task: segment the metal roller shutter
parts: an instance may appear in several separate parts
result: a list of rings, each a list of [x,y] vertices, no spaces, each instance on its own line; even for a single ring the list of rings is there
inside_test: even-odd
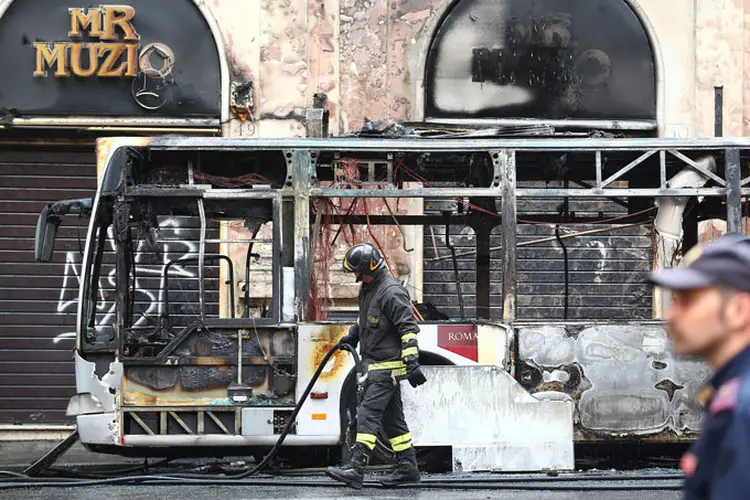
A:
[[[627,320],[648,319],[652,318],[651,291],[645,280],[653,258],[651,225],[628,226],[629,220],[623,220],[619,229],[597,234],[588,234],[564,239],[565,251],[554,237],[556,233],[550,224],[519,224],[517,258],[517,317],[521,320],[563,319],[565,280],[564,251],[568,256],[568,305],[567,318],[571,320]],[[444,225],[424,228],[424,299],[454,320],[459,317],[456,282],[452,260],[446,245]],[[470,227],[451,226],[450,243],[456,247],[459,279],[467,318],[474,318],[476,314],[476,268],[475,255],[476,239]],[[502,319],[502,292],[501,227],[496,227],[491,234],[491,261],[490,293],[491,319]],[[570,210],[580,217],[603,219],[627,215],[627,209],[606,199],[574,200],[570,201]],[[554,217],[562,199],[518,200],[518,218],[527,220],[540,216]],[[456,206],[447,201],[426,200],[425,213],[438,214],[445,210],[454,211]],[[562,224],[561,236],[601,229],[602,225],[568,225]],[[549,241],[528,245],[543,238]]]
[[[74,151],[4,151],[0,150],[0,319],[0,424],[16,423],[55,424],[70,422],[65,413],[68,400],[75,391],[73,349],[80,269],[87,230],[88,219],[67,218],[58,231],[53,262],[37,263],[33,254],[35,230],[38,216],[44,205],[60,200],[93,196],[96,188],[96,167],[94,149]],[[200,220],[196,217],[160,216],[158,244],[151,248],[141,242],[136,244],[137,274],[135,308],[140,323],[155,322],[162,309],[161,274],[166,263],[173,260],[197,255],[200,236]],[[199,319],[198,276],[195,265],[174,265],[170,272],[170,317],[174,328]],[[106,251],[99,288],[102,292],[97,317],[99,325],[114,321],[114,294],[113,253],[110,248]],[[205,275],[207,316],[218,317],[218,267],[216,261],[208,261]],[[207,237],[219,238],[218,225],[209,219]],[[206,254],[216,254],[219,245],[206,244]]]
[[[53,424],[68,422],[64,412],[69,398],[74,392],[75,384],[72,357],[73,340],[70,335],[74,330],[77,301],[77,273],[81,260],[80,252],[85,242],[87,220],[69,220],[61,226],[57,236],[54,261],[40,264],[33,259],[34,237],[37,218],[44,205],[63,199],[91,196],[96,188],[96,157],[92,147],[78,150],[0,150],[0,274],[0,389],[0,424],[18,423]]]

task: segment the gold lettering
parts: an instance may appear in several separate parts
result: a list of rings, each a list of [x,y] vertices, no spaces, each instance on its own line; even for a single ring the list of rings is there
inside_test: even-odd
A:
[[[138,53],[140,46],[135,44],[129,44],[126,46],[127,54],[127,69],[125,75],[127,77],[137,77],[137,67]]]
[[[69,8],[69,13],[71,17],[71,29],[68,33],[68,37],[78,37],[82,36],[82,31],[86,31],[88,27],[88,34],[93,37],[100,37],[103,33],[101,29],[101,10],[97,8],[88,9],[87,14],[83,8]]]
[[[70,56],[71,70],[74,75],[81,77],[89,77],[95,75],[98,67],[97,46],[99,44],[85,43],[72,43]],[[85,48],[89,55],[88,69],[84,69],[82,63],[81,51]]]
[[[54,74],[55,77],[62,77],[69,76],[67,69],[67,44],[63,43],[55,44],[49,44],[42,42],[35,42],[34,46],[36,53],[36,69],[33,76],[40,77],[44,77],[48,76],[47,69],[56,64],[56,70]]]
[[[88,36],[112,43],[78,41],[74,43],[63,42],[53,43],[40,42],[34,43],[36,62],[34,76],[45,77],[53,70],[56,77],[76,76],[85,78],[93,76],[114,78],[137,77],[141,57],[140,44],[123,42],[138,42],[140,38],[133,23],[136,9],[127,5],[101,5],[97,8],[69,8],[70,22],[69,37],[81,37]],[[152,44],[150,54],[155,51],[165,60],[160,71],[148,67],[162,76],[171,72],[174,57],[169,47],[161,48],[161,44]],[[88,63],[85,55],[84,50],[88,51]]]
[[[101,37],[102,40],[108,40],[112,41],[117,40],[116,27],[119,27],[124,33],[124,40],[129,41],[138,41],[140,37],[131,22],[135,14],[135,9],[129,6],[102,6],[104,13],[104,31]]]
[[[126,63],[124,62],[116,68],[114,66],[121,58],[121,56],[126,46],[125,44],[100,43],[98,46],[98,55],[101,56],[106,54],[107,56],[103,63],[101,65],[97,76],[102,77],[122,77],[126,69]]]

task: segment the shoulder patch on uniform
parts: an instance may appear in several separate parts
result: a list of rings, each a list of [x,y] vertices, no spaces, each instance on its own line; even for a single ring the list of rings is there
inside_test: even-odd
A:
[[[741,380],[741,377],[735,377],[719,387],[710,405],[709,409],[711,416],[724,411],[736,409]]]

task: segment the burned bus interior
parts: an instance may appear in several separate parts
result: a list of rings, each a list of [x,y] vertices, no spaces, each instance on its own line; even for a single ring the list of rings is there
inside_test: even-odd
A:
[[[192,318],[253,319],[257,324],[281,322],[281,268],[294,266],[294,205],[304,201],[295,195],[293,168],[285,151],[183,150],[176,151],[129,147],[119,167],[107,174],[122,173],[110,195],[102,198],[112,211],[100,211],[99,217],[113,216],[106,226],[128,221],[116,234],[122,239],[122,267],[131,278],[125,317],[133,337],[173,335]],[[324,196],[309,196],[309,222],[312,281],[330,273],[332,246],[379,238],[403,252],[389,261],[392,271],[409,277],[411,260],[420,261],[422,270],[419,310],[433,320],[502,319],[503,275],[502,254],[503,232],[502,196],[479,192],[500,188],[503,179],[497,151],[480,151],[354,152],[323,150],[309,154],[309,187],[327,190]],[[658,198],[642,195],[650,189],[670,188],[669,179],[694,165],[707,175],[702,188],[723,188],[724,151],[518,151],[514,151],[516,203],[517,319],[648,319],[652,317],[651,294],[641,278],[653,265],[653,222],[658,210]],[[679,228],[684,234],[679,248],[685,251],[697,243],[700,222],[727,218],[726,198],[717,196],[690,197]],[[158,281],[159,313],[138,306],[137,280]],[[193,245],[186,245],[178,261],[169,238],[190,231]],[[330,304],[311,303],[306,320],[326,320]],[[267,282],[268,298],[252,300],[250,291],[259,277]],[[419,228],[422,255],[414,256],[416,232],[407,237],[406,228]],[[104,309],[95,302],[101,292],[92,288],[93,310]],[[205,191],[228,193],[209,200],[202,197]],[[347,317],[345,309],[332,308],[333,318]],[[320,300],[315,282],[310,284],[313,303]],[[107,254],[109,241],[102,241],[96,254]],[[378,196],[378,191],[401,191],[397,197]],[[606,183],[606,195],[593,194],[601,183]],[[240,255],[227,245],[242,246],[245,255]],[[335,197],[336,190],[350,191],[345,197]],[[602,293],[587,294],[593,284]],[[143,266],[145,274],[139,277],[133,273]],[[252,193],[237,197],[237,189]],[[89,326],[97,324],[92,313]]]
[[[650,292],[641,279],[652,266],[653,221],[658,211],[658,198],[642,195],[650,189],[669,188],[672,177],[706,159],[704,188],[723,188],[724,151],[673,151],[518,150],[514,153],[517,220],[515,226],[518,287],[518,319],[651,319]],[[472,191],[499,189],[503,180],[497,152],[483,151],[354,152],[322,150],[309,154],[309,187],[327,189],[325,196],[309,196],[310,244],[317,253],[310,272],[316,274],[321,254],[333,245],[376,237],[375,230],[383,231],[381,244],[393,244],[407,254],[390,262],[392,270],[408,275],[415,241],[407,241],[406,228],[420,227],[421,266],[422,271],[419,308],[435,320],[502,318],[502,196]],[[171,307],[160,306],[161,332],[179,325],[178,315],[280,321],[280,298],[275,287],[263,303],[249,299],[249,269],[265,265],[269,276],[281,278],[280,268],[294,264],[294,205],[303,202],[294,196],[292,164],[282,151],[182,150],[168,151],[132,148],[124,164],[130,165],[126,205],[112,205],[114,215],[129,209],[131,249],[122,255],[127,259],[140,247],[163,250],[169,245],[164,228],[179,218],[192,221],[197,245],[182,257],[195,259],[163,267],[159,285],[180,286],[194,278],[179,275],[183,268],[200,272],[197,249],[202,247],[208,290],[197,291],[187,304],[172,299]],[[690,249],[697,241],[700,222],[727,218],[725,196],[690,197],[679,228],[684,232],[681,249]],[[198,203],[205,187],[214,191],[252,189],[253,196],[240,199],[231,194]],[[233,242],[246,248],[244,259],[233,260],[219,232],[226,231],[231,239],[239,234],[244,238]],[[131,291],[130,321],[150,315],[134,306],[138,302]],[[228,289],[221,312],[216,303],[219,285]],[[335,190],[361,190],[347,197],[334,198]],[[377,196],[380,190],[400,190],[398,197]],[[593,285],[603,292],[589,297],[584,289]],[[165,289],[159,302],[169,304],[171,292]],[[593,195],[600,184],[606,183],[606,195]],[[316,303],[309,319],[319,320]],[[334,263],[331,255],[325,255],[327,268]]]

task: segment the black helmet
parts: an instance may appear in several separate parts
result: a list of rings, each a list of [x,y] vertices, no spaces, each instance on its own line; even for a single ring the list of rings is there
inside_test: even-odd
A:
[[[385,264],[385,260],[377,248],[369,243],[361,243],[350,248],[347,252],[343,261],[343,267],[346,272],[358,272],[362,275],[366,275],[373,276],[381,270]]]

